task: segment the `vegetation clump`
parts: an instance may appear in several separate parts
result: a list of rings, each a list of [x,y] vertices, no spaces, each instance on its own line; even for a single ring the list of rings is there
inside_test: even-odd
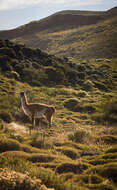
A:
[[[3,153],[1,152],[11,151],[12,149],[12,151],[16,150],[20,150],[21,148],[20,143],[18,141],[11,138],[7,138],[6,136],[2,136],[1,134],[0,139],[0,152]]]
[[[101,141],[107,144],[116,144],[117,142],[117,136],[111,135],[104,135],[100,137],[97,137],[96,139],[97,141]]]
[[[88,168],[88,164],[80,163],[76,164],[70,163],[63,163],[56,168],[56,172],[60,174],[65,173],[71,172],[75,174],[80,174],[81,173]]]
[[[112,124],[116,124],[117,122],[117,103],[116,99],[112,98],[110,100],[110,98],[106,100],[100,105],[99,106],[96,113],[91,117],[99,123],[101,123],[106,124],[104,123]]]
[[[79,143],[83,143],[87,140],[85,139],[91,138],[91,134],[88,132],[81,129],[79,130],[78,130],[75,132],[68,135],[69,140],[72,140],[74,142]]]
[[[76,98],[71,98],[64,101],[64,106],[69,109],[73,111],[75,111],[76,110],[79,103],[80,103],[78,99]]]
[[[4,121],[8,123],[10,123],[13,119],[12,115],[11,114],[8,110],[0,110],[0,118]]]
[[[70,147],[66,148],[68,147],[60,147],[62,148],[57,148],[56,151],[60,152],[72,159],[74,160],[78,158],[79,156],[78,152],[73,148],[68,148]]]
[[[117,173],[117,163],[116,162],[114,163],[108,163],[103,165],[97,166],[92,167],[91,169],[87,170],[87,173],[96,173],[104,177],[108,177],[107,178],[112,180],[113,182],[117,184],[117,177],[116,179]]]

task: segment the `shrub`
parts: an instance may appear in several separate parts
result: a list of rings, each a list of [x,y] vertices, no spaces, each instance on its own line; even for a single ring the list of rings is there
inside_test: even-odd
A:
[[[59,151],[65,155],[71,158],[72,159],[77,159],[79,156],[77,152],[74,148],[71,148],[67,147],[69,148],[65,147],[61,147],[63,148],[59,148],[55,150]]]
[[[108,148],[105,152],[106,153],[117,153],[117,145],[114,146],[110,147],[112,148]]]
[[[1,119],[6,122],[9,123],[13,120],[13,118],[11,114],[8,110],[0,110],[0,119]]]
[[[84,104],[82,108],[82,111],[88,113],[92,113],[96,112],[96,109],[93,105],[89,104]]]
[[[2,136],[0,138],[0,152],[3,152],[13,150],[20,150],[20,143],[18,141]]]
[[[83,84],[83,89],[87,91],[93,90],[92,89],[94,85],[92,81],[88,80],[86,80]]]
[[[15,78],[17,80],[21,79],[20,78],[20,76],[17,72],[13,71],[10,71],[6,73],[6,76],[10,78]]]
[[[32,153],[30,156],[29,160],[32,162],[42,162],[40,163],[46,162],[50,162],[54,160],[54,157],[50,155],[49,157],[49,155],[45,155],[37,153]]]
[[[77,94],[78,97],[83,97],[87,96],[87,92],[86,92],[82,90],[80,90]]]
[[[81,163],[77,164],[69,163],[64,163],[60,164],[58,167],[57,165],[56,172],[60,174],[64,173],[68,173],[71,172],[76,174],[80,174],[81,173],[88,168],[88,165],[86,164]]]
[[[28,161],[23,158],[21,158],[17,156],[14,154],[15,155],[5,154],[5,153],[1,155],[0,158],[0,164],[2,168],[5,168],[6,167],[13,170],[18,171],[23,173],[31,169],[32,169],[33,165],[32,163]]]
[[[83,142],[87,139],[85,138],[90,138],[91,136],[89,133],[83,130],[77,130],[77,131],[68,135],[69,140],[71,140],[78,143],[85,143]]]
[[[79,105],[79,100],[76,98],[71,98],[66,100],[63,102],[63,103],[66,108],[72,110],[72,111],[76,110],[78,103]]]
[[[74,177],[73,181],[76,182],[82,182],[86,184],[98,184],[103,182],[103,178],[100,176],[96,174],[90,174],[92,175],[84,174],[80,174],[82,175],[78,175],[77,177]]]
[[[108,90],[106,85],[104,83],[97,81],[95,81],[94,84],[95,88],[98,88],[99,90],[106,91]]]
[[[97,136],[96,141],[101,141],[107,144],[116,144],[117,142],[117,136],[111,135],[104,135],[99,137],[98,138]]]
[[[99,166],[95,166],[88,170],[87,171],[88,175],[90,173],[96,173],[102,176],[112,180],[114,183],[117,183],[117,163],[110,163],[102,165]]]
[[[74,70],[72,70],[68,72],[67,71],[68,81],[74,84],[74,82],[75,84],[78,79],[78,72]]]
[[[21,151],[15,151],[11,150],[13,151],[9,151],[2,153],[2,156],[11,157],[21,158],[32,162],[34,163],[37,162],[43,163],[46,162],[50,162],[54,160],[56,158],[52,155],[49,155],[37,153],[29,153]]]
[[[55,67],[49,66],[47,67],[45,67],[45,73],[48,75],[48,79],[51,81],[58,83],[63,82],[65,77],[64,73],[61,69],[57,68],[57,70]]]
[[[13,69],[9,60],[7,57],[8,56],[2,56],[4,57],[0,57],[0,67],[3,72],[10,71]]]
[[[64,173],[60,175],[60,178],[65,182],[73,178],[74,176],[75,175],[71,172],[67,173]]]
[[[100,104],[98,110],[97,108],[97,113],[92,116],[92,119],[99,123],[107,124],[105,123],[113,124],[117,123],[117,101],[113,98],[109,99],[108,99],[104,101],[104,102]]]
[[[12,48],[4,47],[2,48],[0,48],[0,54],[7,55],[12,58],[15,58],[16,56],[15,52]]]
[[[117,157],[117,153],[107,153],[101,156],[103,159],[116,159]]]

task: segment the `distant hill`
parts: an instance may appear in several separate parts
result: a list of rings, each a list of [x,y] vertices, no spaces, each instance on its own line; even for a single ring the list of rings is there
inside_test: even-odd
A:
[[[94,57],[98,58],[99,57],[104,57],[111,58],[117,56],[116,47],[117,49],[117,7],[104,12],[98,11],[74,11],[70,10],[66,11],[62,11],[54,14],[38,21],[35,21],[12,30],[0,31],[0,39],[9,39],[19,43],[24,44],[29,47],[38,48],[47,52],[53,54],[60,56],[76,57],[81,59]]]

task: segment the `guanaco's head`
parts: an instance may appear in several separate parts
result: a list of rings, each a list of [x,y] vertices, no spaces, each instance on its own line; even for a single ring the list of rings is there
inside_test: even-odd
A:
[[[20,92],[21,99],[22,98],[26,96],[26,92],[25,93],[24,91]]]

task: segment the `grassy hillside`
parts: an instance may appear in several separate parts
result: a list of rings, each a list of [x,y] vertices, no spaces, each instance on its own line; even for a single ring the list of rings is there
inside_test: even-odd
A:
[[[112,9],[105,12],[78,11],[62,11],[41,20],[32,22],[28,24],[12,30],[8,31],[0,31],[1,39],[11,39],[15,42],[21,43],[22,44],[26,44],[27,47],[40,48],[48,53],[54,54],[60,56],[74,57],[80,59],[99,58],[97,57],[106,58],[112,58],[117,56],[116,50],[117,46],[117,42],[116,38],[117,34],[117,7]]]
[[[30,190],[60,190],[115,190],[117,187],[117,102],[117,59],[92,59],[79,61],[76,59],[61,59],[43,52],[40,49],[34,50],[21,45],[14,44],[7,40],[3,42],[1,39],[0,44],[0,154],[0,186],[1,190],[23,190],[21,189]],[[29,102],[39,102],[55,105],[56,112],[53,118],[53,126],[49,128],[45,119],[36,120],[36,124],[37,130],[32,130],[30,135],[31,124],[29,119],[24,114],[21,107],[19,92],[26,90]]]

